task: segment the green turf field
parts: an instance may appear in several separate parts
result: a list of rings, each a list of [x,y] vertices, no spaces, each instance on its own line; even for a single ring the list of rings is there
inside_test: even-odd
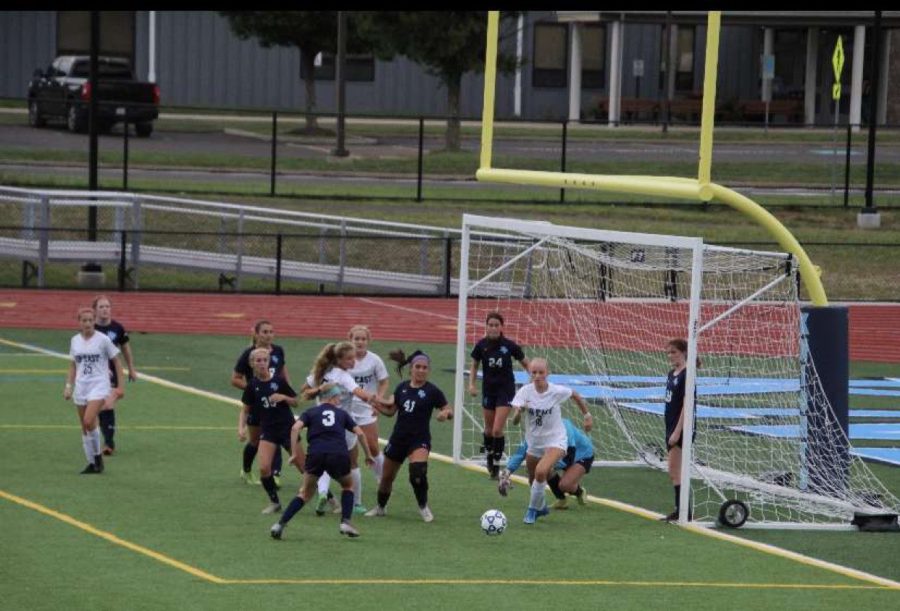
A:
[[[900,602],[900,592],[863,579],[710,537],[597,503],[553,513],[530,528],[521,523],[527,496],[526,486],[518,485],[503,499],[485,476],[432,458],[429,469],[434,523],[421,522],[404,470],[397,480],[386,519],[355,518],[363,537],[352,541],[337,535],[338,516],[318,517],[307,507],[291,522],[281,543],[267,536],[273,518],[258,513],[268,503],[262,488],[244,485],[238,479],[241,446],[236,437],[237,408],[229,402],[144,380],[129,385],[119,411],[118,454],[107,460],[107,472],[97,478],[77,475],[84,462],[74,407],[61,399],[66,362],[0,343],[0,465],[0,523],[3,533],[0,566],[0,607],[11,609],[199,608],[234,609],[277,604],[327,609],[488,608],[719,609],[723,608],[844,609],[896,608]],[[234,361],[248,339],[241,337],[138,334],[132,336],[137,368],[144,373],[234,399],[238,393],[227,384]],[[900,580],[900,534],[738,531],[745,541],[762,541],[893,580]],[[669,510],[671,491],[664,474],[641,469],[594,469],[584,483],[592,496],[612,498],[658,512]],[[72,332],[1,329],[0,337],[65,353]],[[292,379],[300,381],[322,341],[276,338],[285,348]],[[404,346],[429,350],[435,362],[432,380],[452,395],[453,345]],[[479,530],[478,517],[487,508],[502,509],[511,521],[508,532],[490,539]],[[451,426],[432,422],[436,453],[450,453]],[[896,367],[856,364],[852,375],[897,375]],[[873,467],[890,490],[900,492],[900,470]],[[374,501],[374,478],[364,469],[363,494],[367,505]],[[292,471],[281,494],[284,504],[301,478]],[[374,342],[372,350],[384,355],[395,343]],[[382,438],[389,434],[391,421],[382,419]]]

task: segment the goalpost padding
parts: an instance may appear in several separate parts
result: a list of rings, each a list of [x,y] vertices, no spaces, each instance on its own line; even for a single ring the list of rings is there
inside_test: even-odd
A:
[[[472,345],[483,336],[486,313],[497,309],[507,318],[505,333],[523,347],[528,357],[547,356],[554,380],[573,387],[594,404],[596,430],[592,432],[597,458],[607,464],[641,464],[664,470],[666,454],[662,413],[665,374],[670,367],[663,351],[669,339],[684,337],[703,363],[698,370],[689,358],[685,454],[691,505],[695,520],[714,522],[725,499],[747,502],[753,523],[802,525],[847,523],[855,510],[883,511],[898,507],[897,500],[874,478],[864,462],[848,454],[849,441],[843,428],[829,426],[836,420],[812,359],[803,359],[796,262],[790,254],[712,247],[697,239],[557,226],[549,223],[464,216],[460,279],[454,456],[457,461],[480,462],[482,416],[480,399],[464,392]],[[766,435],[747,423],[795,428],[800,436]],[[507,447],[511,453],[522,436],[519,429],[507,425]],[[696,379],[700,408],[694,420],[691,388]],[[563,414],[581,426],[581,417],[571,404]],[[696,428],[696,443],[691,443],[690,428]]]

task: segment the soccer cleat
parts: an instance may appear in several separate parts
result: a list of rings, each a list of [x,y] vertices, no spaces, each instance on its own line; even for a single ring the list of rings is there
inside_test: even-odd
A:
[[[663,521],[670,522],[673,521],[677,521],[678,519],[678,510],[676,510],[665,516],[659,520]]]
[[[104,465],[102,455],[102,453],[95,455],[94,460],[94,465],[96,473],[102,473],[104,470]]]
[[[576,496],[579,505],[586,505],[587,497],[587,492],[585,488],[581,485],[580,491]]]
[[[355,514],[362,515],[366,514],[368,510],[364,505],[360,504],[355,504],[353,508],[353,513]]]
[[[274,539],[280,540],[282,538],[282,534],[285,527],[280,523],[275,523],[270,530],[270,536]]]
[[[419,510],[420,514],[425,522],[428,523],[433,522],[434,518],[433,514],[427,504],[423,507],[420,507]]]
[[[264,508],[261,512],[263,514],[269,514],[280,513],[282,510],[282,506],[278,503],[272,502]]]
[[[541,508],[536,510],[535,509],[535,513],[536,517],[540,517],[547,516],[550,512],[549,508],[545,506]]]
[[[115,453],[115,449],[111,447],[107,446],[104,446],[102,450],[102,454],[105,456],[111,456]]]
[[[553,509],[560,510],[568,510],[568,505],[566,497],[561,499],[557,499],[553,505]]]
[[[537,512],[534,508],[529,507],[526,512],[523,521],[526,524],[535,524],[537,517]]]
[[[245,483],[249,485],[259,485],[262,483],[257,479],[255,478],[252,472],[240,470],[240,474],[241,480]]]
[[[381,505],[377,505],[365,513],[365,517],[382,517],[386,516],[386,508],[379,506]]]
[[[340,534],[345,535],[351,538],[359,537],[360,533],[356,529],[349,521],[341,521],[339,529]]]
[[[97,471],[94,464],[92,463],[88,463],[86,467],[79,473],[82,474],[99,474],[99,471]]]
[[[499,478],[498,491],[500,495],[506,497],[510,488],[512,484],[508,470],[504,469],[500,472]]]
[[[315,507],[315,512],[317,516],[321,516],[325,514],[325,509],[328,502],[327,494],[319,494],[317,500]]]

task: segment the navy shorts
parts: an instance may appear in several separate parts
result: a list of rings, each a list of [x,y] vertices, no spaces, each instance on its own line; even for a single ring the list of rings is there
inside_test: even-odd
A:
[[[499,386],[483,387],[482,408],[489,410],[495,410],[497,406],[510,406],[511,402],[515,395],[515,385]]]
[[[404,462],[407,457],[415,450],[422,448],[430,451],[430,438],[416,437],[402,437],[396,438],[392,436],[388,442],[384,449],[384,455],[394,461],[400,463]]]
[[[567,448],[567,454],[563,460],[566,470],[574,464],[580,464],[584,469],[586,474],[590,472],[594,459],[593,455],[576,463],[575,458],[575,453],[576,449],[573,445]]]
[[[334,479],[340,479],[350,474],[351,466],[349,453],[310,453],[306,455],[304,472],[311,475],[318,477],[327,472]]]
[[[285,448],[290,452],[291,444],[291,437],[292,423],[283,424],[271,424],[263,425],[261,430],[260,437],[260,441],[266,441]]]

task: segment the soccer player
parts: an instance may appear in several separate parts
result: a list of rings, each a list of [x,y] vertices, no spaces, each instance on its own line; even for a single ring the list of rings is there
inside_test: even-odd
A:
[[[352,401],[354,397],[366,402],[372,402],[374,395],[361,387],[350,373],[355,364],[355,349],[352,343],[345,342],[330,343],[323,347],[316,359],[311,372],[301,390],[303,397],[308,399],[315,396],[324,384],[336,384],[341,390],[341,400],[338,406],[350,415],[352,408]],[[315,509],[317,515],[324,515],[326,505],[333,498],[328,489],[331,479],[326,473],[319,479],[318,486],[319,497]],[[347,435],[347,447],[351,452],[351,477],[355,480],[360,478],[358,463],[357,439],[355,435]],[[354,505],[361,504],[361,499],[356,496]]]
[[[519,361],[525,370],[528,371],[528,360],[519,346],[503,334],[504,320],[500,312],[490,312],[486,318],[486,335],[474,347],[471,353],[472,361],[469,373],[469,393],[473,396],[477,396],[476,379],[478,368],[481,364],[483,374],[482,389],[482,401],[484,425],[483,439],[488,473],[493,480],[497,478],[499,466],[505,447],[505,426],[510,410],[510,402],[516,391],[513,370],[513,359]]]
[[[590,472],[594,458],[594,450],[591,438],[577,427],[567,418],[563,418],[567,439],[567,449],[565,457],[554,465],[553,472],[547,479],[547,483],[557,500],[553,505],[554,509],[564,510],[568,507],[566,493],[575,496],[581,506],[586,503],[586,491],[580,484],[585,474]],[[528,446],[527,442],[523,441],[509,460],[506,469],[501,470],[498,490],[502,496],[506,496],[511,485],[510,477],[518,468],[525,459]],[[561,477],[558,471],[564,472]]]
[[[94,299],[92,305],[95,315],[95,329],[107,336],[120,351],[128,368],[128,380],[132,382],[137,379],[137,373],[134,362],[128,334],[122,324],[112,318],[111,311],[111,303],[108,297],[101,294]],[[104,439],[103,454],[109,456],[115,452],[115,443],[114,438],[116,426],[116,414],[115,409],[117,394],[113,393],[109,402],[105,403],[99,414],[99,424]],[[111,361],[110,368],[111,387],[115,389],[119,387],[120,382],[114,365]]]
[[[593,423],[587,404],[577,392],[567,387],[548,382],[549,368],[547,361],[542,358],[535,358],[529,363],[530,383],[521,387],[510,404],[515,411],[514,424],[518,424],[523,409],[527,415],[525,436],[528,447],[526,454],[526,465],[532,485],[529,505],[524,518],[525,524],[534,524],[537,517],[549,514],[544,497],[544,487],[555,464],[566,455],[568,444],[566,429],[562,421],[562,405],[569,397],[575,402],[584,416],[584,431],[590,431]]]
[[[242,352],[235,365],[231,379],[231,385],[243,391],[252,377],[253,372],[249,359],[250,352],[256,348],[267,348],[270,353],[270,369],[272,374],[283,379],[286,383],[290,384],[283,347],[274,344],[275,333],[273,325],[267,320],[260,320],[251,329],[251,345]],[[260,431],[260,413],[254,407],[246,417],[243,411],[239,413],[238,432],[239,441],[246,442],[243,451],[243,462],[240,477],[247,484],[260,484],[253,477],[251,471],[253,462],[258,450]],[[281,452],[276,452],[273,464],[273,470],[276,486],[280,486],[279,478],[282,465]]]
[[[388,416],[398,415],[394,428],[384,451],[384,468],[377,494],[377,504],[366,516],[385,516],[394,481],[403,462],[409,458],[409,477],[418,505],[421,516],[425,522],[432,522],[434,517],[428,503],[427,463],[431,445],[430,420],[433,410],[439,410],[436,418],[440,423],[452,418],[452,409],[441,390],[428,381],[430,370],[430,357],[417,349],[408,358],[401,349],[390,353],[390,358],[398,364],[397,369],[402,379],[402,367],[410,365],[410,380],[401,382],[395,389],[390,401],[373,401],[377,410]]]
[[[673,485],[675,497],[675,510],[662,519],[666,521],[674,521],[678,519],[680,504],[682,452],[685,389],[687,366],[687,343],[685,339],[679,338],[669,341],[666,348],[667,356],[672,367],[667,376],[665,402],[665,431],[666,439],[668,472]]]
[[[280,447],[291,453],[291,430],[295,421],[291,407],[297,405],[296,393],[284,379],[273,374],[270,368],[270,354],[267,348],[256,348],[250,352],[250,360],[253,370],[253,375],[244,391],[242,398],[242,410],[245,418],[255,409],[260,415],[259,462],[260,480],[270,500],[270,504],[261,513],[268,514],[282,511],[274,479],[272,463],[275,455],[280,454]]]
[[[119,351],[106,335],[95,330],[95,316],[92,308],[80,308],[77,315],[80,332],[71,338],[69,354],[72,360],[70,364],[63,395],[65,400],[72,400],[76,406],[82,431],[83,449],[89,464],[80,472],[84,474],[98,474],[104,471],[100,440],[100,433],[97,422],[100,409],[105,404],[109,404],[113,395],[121,398],[124,394],[121,387],[111,389],[109,371],[111,365],[115,368],[118,379],[124,378],[121,364],[117,358]]]
[[[291,501],[278,522],[271,527],[270,534],[274,539],[281,539],[285,526],[293,517],[313,496],[318,478],[326,473],[339,482],[342,488],[340,534],[358,538],[359,533],[351,521],[354,497],[353,490],[353,480],[350,474],[350,457],[345,435],[353,433],[357,437],[359,445],[363,447],[367,463],[371,463],[372,459],[362,429],[354,423],[349,413],[338,407],[345,392],[339,385],[325,384],[309,392],[318,397],[319,404],[303,412],[291,431],[292,453],[291,462],[299,468],[303,464],[304,480],[298,495]],[[304,461],[299,436],[306,427],[308,445]]]
[[[389,375],[382,359],[376,354],[368,350],[371,334],[370,330],[365,325],[355,325],[349,330],[348,337],[355,350],[355,364],[348,372],[363,389],[379,398],[383,398],[389,383]],[[355,422],[364,432],[370,452],[374,458],[372,468],[377,483],[381,478],[384,461],[379,445],[377,412],[367,403],[353,395],[351,403],[351,414]],[[358,468],[351,472],[354,479],[355,513],[366,513],[366,508],[361,504],[362,479]],[[354,462],[358,461],[358,448],[354,447],[352,451],[355,455],[351,457]]]

